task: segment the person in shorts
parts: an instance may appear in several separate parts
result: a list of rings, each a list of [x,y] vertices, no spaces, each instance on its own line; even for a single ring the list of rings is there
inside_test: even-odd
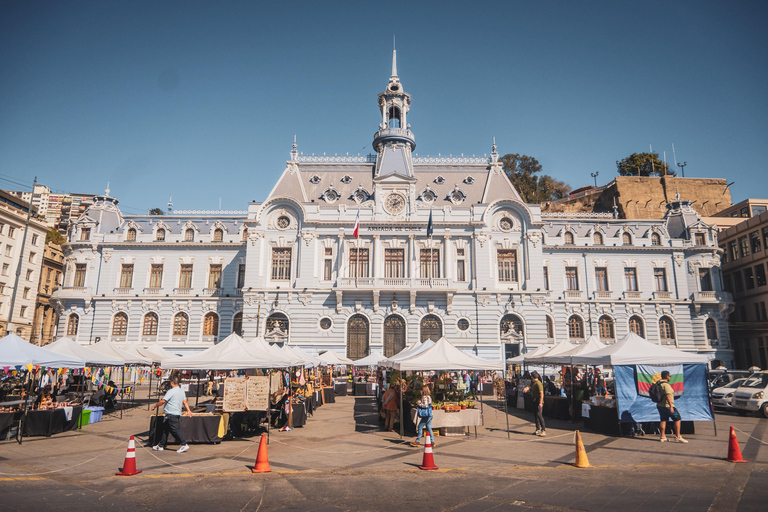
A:
[[[670,377],[670,372],[665,370],[661,372],[660,386],[662,390],[663,398],[657,405],[660,417],[661,442],[667,442],[666,431],[666,426],[668,421],[672,421],[675,434],[675,441],[682,443],[687,443],[689,442],[680,435],[681,423],[681,417],[678,410],[674,407],[674,391],[672,387],[669,383]]]

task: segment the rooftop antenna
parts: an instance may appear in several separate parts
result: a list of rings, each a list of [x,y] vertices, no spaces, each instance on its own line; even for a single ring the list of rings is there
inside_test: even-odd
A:
[[[677,162],[676,157],[674,144],[672,144],[673,154],[673,158],[676,168],[677,166]]]
[[[679,203],[680,199],[680,196],[677,184],[675,187],[676,189],[676,199]]]
[[[173,194],[169,194],[169,201],[167,205],[168,209],[168,215],[171,215],[173,210],[172,195]]]
[[[109,196],[110,190],[110,183],[108,180],[107,186],[105,190],[105,195],[108,196]]]

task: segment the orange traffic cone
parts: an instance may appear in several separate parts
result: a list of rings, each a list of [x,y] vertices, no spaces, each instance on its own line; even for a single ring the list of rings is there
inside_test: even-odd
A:
[[[252,469],[252,473],[261,473],[272,472],[269,464],[267,450],[267,444],[265,435],[262,435],[261,438],[258,452],[254,468]]]
[[[141,473],[142,471],[136,469],[135,450],[135,445],[134,436],[131,436],[129,442],[127,451],[124,462],[124,466],[122,467],[120,472],[116,473],[116,476],[132,476]]]
[[[432,440],[431,436],[427,436],[424,452],[422,465],[419,466],[419,469],[424,470],[435,470],[440,469],[435,465],[434,460],[432,446]]]
[[[737,438],[735,434],[734,426],[730,426],[730,432],[729,443],[727,461],[736,463],[749,462],[742,458],[741,452]]]
[[[585,448],[582,441],[579,430],[575,431],[576,457],[576,461],[574,466],[578,468],[587,468],[592,467],[589,463]]]

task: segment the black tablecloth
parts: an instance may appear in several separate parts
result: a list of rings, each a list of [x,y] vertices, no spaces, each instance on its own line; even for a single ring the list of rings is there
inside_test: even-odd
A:
[[[65,411],[61,408],[50,410],[42,410],[27,411],[27,415],[24,423],[24,436],[47,436],[75,429],[82,411],[82,406],[73,406],[72,420],[67,420]]]
[[[479,394],[485,396],[493,396],[494,394],[494,387],[493,383],[480,383],[478,387]]]
[[[346,396],[347,394],[347,383],[336,383],[332,389],[333,389],[334,394],[337,396]],[[328,402],[327,398],[325,402]]]
[[[544,397],[543,416],[564,420],[570,420],[569,407],[569,401],[567,398],[548,395]],[[524,396],[525,409],[532,413],[535,412],[532,397],[530,393],[526,393]]]
[[[585,427],[597,432],[613,436],[626,436],[631,434],[633,429],[634,423],[618,423],[618,413],[616,408],[612,408],[599,406],[591,406],[590,411],[590,418],[584,417],[583,420]],[[659,422],[642,422],[636,426],[642,429],[646,435],[654,435],[659,429]],[[691,435],[695,433],[694,421],[683,421],[681,424],[681,435]],[[667,434],[672,436],[672,422],[667,422]]]
[[[291,428],[303,427],[307,421],[307,407],[305,403],[301,403],[297,404],[292,404],[292,421]]]
[[[183,435],[188,443],[219,443],[221,439],[218,434],[221,417],[219,414],[188,417],[182,414],[180,425]],[[149,442],[153,445],[159,442],[164,424],[165,416],[152,416],[150,420],[150,429]],[[177,443],[172,434],[168,433],[168,444]]]
[[[343,395],[336,392],[337,387],[333,388],[327,387],[329,388],[323,388],[324,398],[324,403],[335,403],[335,395],[346,396],[346,384],[344,384],[344,391]]]
[[[365,383],[355,383],[354,386],[354,395],[357,396],[367,396],[367,384]]]
[[[14,412],[0,412],[0,436],[4,437],[7,430],[10,429],[14,422],[14,416],[17,414]]]

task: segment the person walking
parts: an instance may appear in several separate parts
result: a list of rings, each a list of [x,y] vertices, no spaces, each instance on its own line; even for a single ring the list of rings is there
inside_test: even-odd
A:
[[[413,446],[420,446],[420,440],[422,439],[424,428],[426,427],[431,440],[432,447],[435,447],[434,436],[431,425],[433,417],[432,408],[432,404],[430,388],[427,386],[422,386],[421,398],[417,404],[417,416],[419,421],[417,429],[417,438],[410,444]]]
[[[531,384],[522,391],[527,392],[530,390],[535,411],[534,414],[536,430],[532,435],[537,435],[542,437],[546,436],[545,424],[543,417],[543,406],[544,398],[543,385],[540,377],[537,371],[533,371],[531,374]]]
[[[674,391],[672,387],[669,383],[670,377],[670,372],[665,370],[661,372],[661,379],[659,383],[663,397],[661,401],[657,403],[657,407],[660,417],[661,442],[667,442],[666,431],[666,426],[668,421],[672,421],[675,434],[675,441],[686,444],[689,442],[680,435],[681,425],[681,417],[678,410],[674,406]]]
[[[400,388],[396,385],[389,387],[382,398],[382,408],[385,413],[385,424],[384,429],[393,433],[395,420],[398,408],[398,403],[397,399]]]
[[[163,451],[166,445],[168,432],[170,431],[181,446],[176,453],[184,453],[189,449],[180,427],[180,420],[182,412],[182,406],[186,409],[188,416],[192,418],[192,412],[188,404],[185,392],[180,388],[178,377],[174,376],[170,379],[171,388],[166,393],[162,399],[151,408],[153,410],[164,404],[165,420],[161,437],[158,443],[152,447],[154,451]]]

